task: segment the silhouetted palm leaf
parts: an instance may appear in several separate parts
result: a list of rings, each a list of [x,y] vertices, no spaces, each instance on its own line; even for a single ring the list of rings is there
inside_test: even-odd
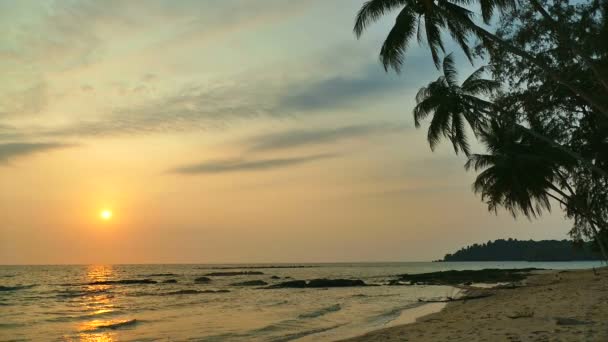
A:
[[[450,54],[443,59],[443,67],[444,75],[419,90],[416,98],[417,104],[413,111],[415,126],[420,127],[421,121],[430,116],[432,117],[427,136],[431,149],[435,148],[441,137],[446,137],[451,141],[456,152],[462,151],[469,156],[470,150],[466,132],[466,123],[476,132],[484,125],[484,115],[493,108],[491,103],[476,96],[488,95],[500,88],[497,82],[480,78],[484,70],[479,70],[473,73],[462,85],[458,85],[458,76],[452,54]]]
[[[474,191],[480,194],[490,210],[496,211],[499,206],[503,206],[515,216],[520,212],[528,217],[534,217],[541,214],[543,210],[550,210],[548,190],[557,189],[554,184],[558,182],[558,170],[569,162],[568,157],[558,150],[528,135],[515,124],[506,120],[494,119],[478,133],[478,137],[487,149],[488,154],[472,154],[465,165],[466,169],[473,169],[480,172],[473,184]]]
[[[386,39],[381,50],[380,57],[385,69],[393,68],[398,73],[401,69],[406,50],[411,39],[416,36],[420,43],[425,38],[435,64],[439,69],[441,59],[439,53],[445,51],[441,33],[446,30],[460,46],[467,57],[472,60],[469,44],[469,37],[475,32],[472,20],[473,13],[459,4],[467,5],[470,1],[424,0],[370,0],[363,5],[357,15],[354,28],[355,35],[359,38],[369,24],[377,21],[386,14],[393,10],[401,8],[394,25]]]
[[[490,23],[490,21],[496,9],[504,9],[511,8],[515,6],[515,0],[479,0],[481,10],[483,19],[486,24]]]

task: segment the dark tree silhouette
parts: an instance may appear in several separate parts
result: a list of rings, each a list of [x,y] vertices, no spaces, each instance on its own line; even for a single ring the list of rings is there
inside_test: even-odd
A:
[[[391,11],[399,11],[397,18],[380,51],[380,58],[385,69],[402,70],[408,46],[416,38],[421,44],[426,39],[434,64],[443,71],[443,75],[419,91],[414,112],[415,123],[418,128],[422,120],[431,116],[427,139],[433,149],[442,137],[450,139],[456,153],[463,152],[468,157],[467,168],[480,172],[474,184],[474,189],[494,212],[502,206],[515,216],[522,214],[530,218],[551,209],[550,200],[555,200],[574,224],[571,234],[577,240],[594,239],[606,257],[607,253],[608,217],[608,0],[568,1],[534,0],[371,0],[365,3],[357,15],[354,30],[358,38],[367,27]],[[443,33],[448,33],[471,62],[475,56],[488,63],[493,80],[483,78],[484,68],[480,69],[459,85],[453,57],[449,54],[441,61],[441,55],[444,51]],[[469,131],[485,146],[486,153],[471,154],[467,131]],[[481,21],[471,8],[480,8]],[[492,33],[483,25],[492,22]]]
[[[560,240],[527,241],[512,239],[500,239],[481,244],[475,244],[460,249],[453,253],[445,254],[443,261],[574,261],[601,260],[600,254],[594,251],[593,245],[589,243],[581,244],[576,244],[569,240]]]
[[[443,61],[442,65],[443,75],[427,86],[420,89],[416,97],[417,104],[414,110],[414,120],[416,127],[420,127],[421,121],[427,117],[432,116],[427,136],[431,149],[435,148],[442,135],[451,141],[457,154],[460,150],[469,156],[470,150],[466,134],[465,121],[474,131],[480,131],[485,121],[485,113],[492,107],[491,103],[479,97],[481,95],[489,95],[498,90],[500,86],[499,82],[482,78],[485,68],[481,68],[472,74],[459,86],[458,77],[452,54],[448,54]]]

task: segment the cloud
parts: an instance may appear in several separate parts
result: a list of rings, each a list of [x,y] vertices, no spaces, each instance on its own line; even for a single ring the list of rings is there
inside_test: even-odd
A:
[[[350,105],[358,103],[367,99],[371,96],[382,94],[390,94],[404,89],[407,85],[406,79],[385,73],[381,67],[376,63],[370,63],[363,65],[358,75],[353,75],[337,74],[329,78],[317,80],[308,83],[296,85],[288,92],[284,94],[279,103],[279,108],[290,110],[306,111],[332,108],[338,105]]]
[[[147,83],[149,82],[153,82],[157,80],[158,78],[159,77],[155,74],[151,73],[146,73],[146,74],[142,76],[142,81]]]
[[[242,172],[261,171],[274,169],[297,165],[324,159],[332,158],[338,156],[335,154],[317,154],[307,156],[287,158],[261,159],[249,160],[225,160],[209,161],[197,164],[184,166],[170,170],[170,172],[180,174],[215,174],[233,172]]]
[[[0,6],[7,11],[0,15],[9,33],[5,39],[11,51],[2,51],[18,57],[7,69],[25,71],[21,77],[45,80],[46,71],[61,71],[54,77],[48,77],[48,86],[22,87],[23,95],[18,103],[4,108],[0,103],[0,111],[14,115],[24,111],[62,116],[61,120],[45,120],[42,115],[37,127],[30,127],[29,135],[35,137],[85,137],[130,135],[215,129],[238,120],[291,117],[299,115],[327,114],[332,111],[350,112],[386,100],[388,95],[406,92],[408,87],[419,86],[418,75],[432,70],[411,69],[407,78],[386,74],[370,51],[375,51],[354,39],[350,31],[351,14],[340,16],[349,22],[343,34],[332,33],[323,46],[305,41],[284,54],[265,49],[267,42],[290,43],[291,31],[301,32],[299,16],[314,14],[319,10],[343,10],[340,6],[316,0],[299,3],[281,0],[254,2],[243,0],[227,0],[216,6],[215,1],[154,1],[142,6],[138,3],[111,0],[103,3],[92,0],[74,2],[20,2],[18,6]],[[267,38],[256,44],[253,35],[259,28]],[[209,60],[195,58],[210,45]],[[246,42],[241,54],[234,55],[234,45]]]
[[[261,135],[245,140],[250,146],[249,151],[264,151],[282,149],[336,142],[349,139],[365,137],[373,135],[377,135],[390,134],[402,131],[407,128],[405,125],[393,123],[365,124],[345,126],[333,128],[311,129],[299,129],[267,135]]]
[[[245,118],[257,117],[261,115],[268,115],[271,106],[267,89],[257,91],[254,86],[216,84],[212,86],[188,86],[173,95],[156,100],[150,100],[145,103],[115,110],[109,115],[101,119],[76,122],[63,127],[54,128],[39,132],[37,134],[52,136],[99,136],[132,134],[142,134],[162,132],[176,132],[208,129],[220,126],[227,122]]]
[[[72,147],[73,145],[61,143],[54,143],[8,143],[0,144],[0,165],[7,164],[14,159],[27,156],[34,154],[63,148]]]
[[[365,101],[369,102],[371,98],[380,93],[387,94],[403,90],[404,82],[385,75],[379,66],[364,65],[362,74],[347,77],[344,70],[333,71],[337,76],[319,80],[320,74],[306,79],[288,78],[278,75],[274,78],[260,79],[259,74],[266,75],[273,73],[259,72],[247,74],[225,81],[217,80],[207,84],[189,85],[172,94],[139,104],[116,109],[108,115],[98,120],[75,122],[67,126],[51,129],[46,133],[51,136],[93,136],[201,130],[220,127],[228,123],[243,119],[292,117],[299,115],[326,113],[340,106],[353,106]],[[347,131],[323,134],[348,135]],[[349,130],[358,130],[354,127]]]
[[[42,111],[48,106],[48,85],[44,82],[38,82],[32,85],[29,85],[22,89],[13,89],[10,91],[0,93],[0,117],[14,117],[40,113]]]
[[[134,2],[115,0],[100,2],[96,0],[64,1],[22,1],[11,4],[0,2],[0,27],[5,33],[1,39],[5,47],[1,51],[0,57],[25,64],[41,64],[47,69],[64,70],[95,62],[105,57],[108,40],[115,39],[118,34],[121,38],[136,37],[143,31],[160,31],[164,28],[173,28],[172,34],[164,34],[159,43],[166,45],[173,43],[200,41],[207,36],[216,36],[251,28],[253,22],[259,25],[281,20],[289,13],[300,13],[303,6],[281,0],[271,0],[261,3],[244,0],[202,1],[181,1],[177,2],[170,0],[149,1],[144,5]],[[193,39],[185,39],[184,35],[191,35]]]
[[[25,114],[36,114],[55,104],[59,93],[63,98],[72,96],[76,99],[61,99],[75,101],[85,92],[96,90],[103,96],[103,82],[107,80],[133,78],[133,73],[148,66],[174,71],[176,64],[184,64],[174,56],[185,56],[198,53],[206,45],[216,48],[223,45],[222,37],[246,34],[257,28],[282,22],[293,16],[302,15],[313,1],[302,4],[280,0],[257,2],[245,0],[202,1],[194,0],[181,1],[163,0],[149,1],[144,5],[134,2],[115,0],[100,2],[96,0],[62,1],[41,0],[37,1],[21,1],[11,4],[0,2],[0,28],[4,33],[0,38],[0,73],[6,76],[4,84],[0,85],[0,116],[21,117]],[[163,83],[156,74],[149,72],[136,81],[147,83]],[[93,83],[81,85],[81,92],[70,92],[74,86],[71,77],[78,79],[89,79]],[[190,75],[201,70],[190,70],[191,64],[183,70]],[[134,86],[135,93],[145,93],[146,89]]]
[[[0,124],[0,140],[18,140],[22,138],[23,138],[23,136],[21,132],[17,130],[14,126]]]

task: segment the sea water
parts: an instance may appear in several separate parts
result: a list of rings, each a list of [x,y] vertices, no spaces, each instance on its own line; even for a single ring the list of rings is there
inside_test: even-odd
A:
[[[457,289],[446,286],[387,286],[388,282],[399,274],[428,272],[455,269],[512,268],[532,267],[556,269],[590,268],[601,265],[597,262],[469,262],[455,263],[406,262],[398,263],[219,265],[89,265],[59,266],[0,266],[0,341],[293,341],[330,341],[362,334],[366,332],[412,321],[412,314],[418,315],[440,309],[437,304],[422,308],[419,299],[443,298],[456,295]],[[371,287],[265,289],[261,286],[235,286],[241,281],[262,280],[270,285],[292,280],[307,280],[318,278],[361,279]],[[194,279],[214,272],[251,272],[247,274],[227,276],[207,276],[212,280],[198,284]],[[149,279],[148,283],[127,284],[110,282]]]

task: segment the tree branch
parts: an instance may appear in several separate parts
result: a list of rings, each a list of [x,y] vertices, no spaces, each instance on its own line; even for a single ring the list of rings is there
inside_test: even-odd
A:
[[[558,39],[558,40],[563,39],[567,45],[570,50],[580,57],[583,61],[591,70],[594,75],[606,90],[608,90],[608,80],[604,79],[599,70],[595,66],[592,60],[578,49],[576,43],[571,40],[568,36],[567,38],[564,31],[557,21],[552,17],[540,3],[538,0],[530,0],[531,3],[535,10],[541,14],[543,18],[549,22],[552,28]]]

